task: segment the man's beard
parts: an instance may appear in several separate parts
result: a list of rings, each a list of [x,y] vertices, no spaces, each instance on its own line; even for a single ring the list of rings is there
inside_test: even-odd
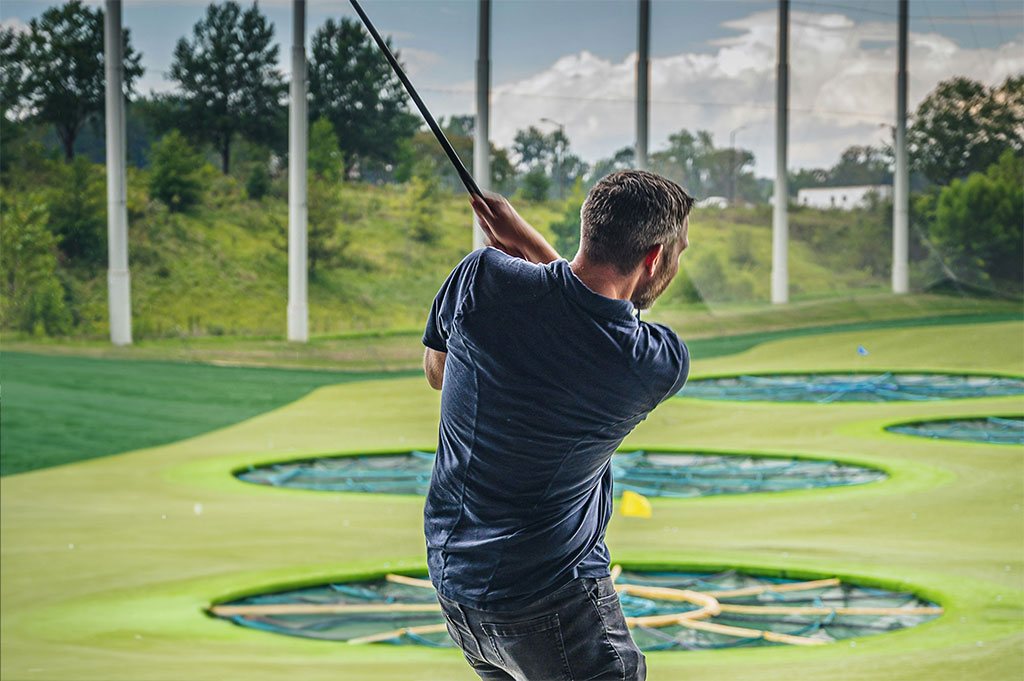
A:
[[[644,310],[650,309],[653,305],[656,299],[663,293],[670,283],[673,278],[668,267],[668,262],[663,260],[661,266],[652,278],[644,285],[633,292],[630,300],[637,309]]]

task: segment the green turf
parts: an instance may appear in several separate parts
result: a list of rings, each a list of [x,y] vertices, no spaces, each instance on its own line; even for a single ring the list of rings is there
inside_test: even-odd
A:
[[[1004,321],[1021,320],[1021,313],[1007,313],[1005,314],[980,314],[938,315],[900,319],[890,319],[864,322],[811,326],[709,338],[698,338],[688,342],[688,346],[694,358],[707,359],[743,352],[762,343],[788,338],[847,332],[897,328],[908,328],[928,326],[945,326],[957,324],[978,324]]]
[[[264,369],[216,366],[196,363],[81,358],[72,356],[6,352],[0,355],[0,369],[7,397],[0,419],[0,476],[181,440],[235,423],[287,403],[322,385],[416,373],[419,369],[403,369],[396,373]],[[991,313],[887,319],[787,329],[691,340],[689,346],[694,359],[708,359],[739,353],[763,343],[786,338],[877,329],[978,323],[1020,318],[1018,313]],[[418,332],[406,335],[390,333],[378,338],[362,334],[342,339],[362,344],[364,353],[377,353],[376,366],[404,367],[421,352]],[[397,356],[381,357],[381,348],[398,342],[411,347]],[[294,345],[279,352],[297,353]],[[212,345],[233,342],[217,338]]]
[[[7,475],[180,440],[232,424],[294,401],[319,386],[388,376],[381,374],[222,367],[187,363],[96,359],[4,352],[0,357],[0,374],[3,384],[3,407],[0,417],[0,475]]]
[[[465,681],[476,678],[457,652],[382,645],[354,646],[277,636],[205,617],[203,607],[236,593],[389,570],[423,570],[422,499],[264,488],[235,480],[229,471],[247,463],[320,454],[433,447],[436,437],[439,396],[416,377],[322,387],[294,403],[233,426],[170,445],[0,479],[0,642],[0,675],[5,679],[171,679],[279,681],[283,678]],[[652,519],[614,517],[608,533],[613,559],[630,563],[741,567],[863,579],[869,584],[904,585],[944,605],[946,615],[922,627],[819,647],[657,653],[648,655],[650,681],[721,678],[733,681],[786,681],[819,678],[841,681],[999,681],[1020,679],[1024,577],[1024,460],[1018,448],[926,440],[884,432],[884,425],[910,420],[1021,411],[1024,399],[1018,397],[897,404],[800,405],[671,399],[656,410],[624,444],[633,448],[668,447],[829,457],[884,467],[892,476],[884,482],[851,488],[654,501]],[[1024,323],[999,323],[861,331],[772,341],[732,356],[694,362],[693,374],[846,369],[863,361],[865,369],[1023,372]],[[853,349],[861,342],[873,352],[861,361]]]

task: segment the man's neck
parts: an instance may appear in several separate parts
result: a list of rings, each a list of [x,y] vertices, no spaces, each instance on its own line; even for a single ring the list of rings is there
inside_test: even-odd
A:
[[[632,295],[638,282],[638,274],[623,275],[616,266],[590,262],[581,252],[570,263],[570,267],[575,275],[592,291],[609,298],[630,301]]]

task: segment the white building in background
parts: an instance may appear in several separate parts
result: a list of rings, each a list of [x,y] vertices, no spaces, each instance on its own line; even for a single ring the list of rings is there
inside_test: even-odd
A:
[[[726,197],[718,196],[710,196],[699,200],[694,204],[699,208],[718,208],[720,209],[728,207],[729,201]]]
[[[874,194],[881,200],[891,200],[893,196],[892,185],[865,185],[859,186],[808,188],[798,190],[797,205],[823,209],[832,209],[851,210],[869,205],[869,195]]]

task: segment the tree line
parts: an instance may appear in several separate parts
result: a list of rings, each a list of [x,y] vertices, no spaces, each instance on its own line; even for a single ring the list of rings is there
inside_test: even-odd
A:
[[[0,209],[5,217],[0,257],[3,284],[0,326],[31,329],[44,319],[47,332],[60,333],[78,324],[75,296],[106,262],[106,229],[102,123],[104,96],[103,9],[74,0],[48,9],[22,33],[0,27]],[[127,102],[130,218],[141,219],[153,203],[174,214],[228,200],[204,198],[216,187],[237,185],[249,201],[286,198],[287,98],[272,26],[257,7],[230,2],[211,4],[189,34],[177,41],[170,73],[176,90],[142,97],[134,91],[144,70],[128,29],[123,30],[124,92]],[[1015,76],[994,87],[958,77],[939,84],[913,113],[908,132],[912,171],[912,257],[985,288],[1020,294],[1024,272],[1024,77]],[[428,245],[440,239],[441,197],[462,190],[461,183],[431,134],[410,111],[399,82],[357,21],[328,21],[313,32],[309,57],[309,246],[312,271],[343,265],[351,239],[336,200],[341,183],[361,181],[404,184],[411,242]],[[588,187],[609,172],[635,166],[632,147],[590,164],[580,159],[561,125],[540,122],[517,132],[508,148],[491,144],[491,187],[526,201],[558,200],[553,209],[564,213],[550,225],[559,252],[572,256],[578,243],[579,209]],[[649,168],[682,184],[695,197],[723,196],[738,204],[765,204],[772,192],[772,181],[754,176],[752,151],[716,146],[709,131],[681,129],[649,157]],[[801,187],[890,183],[893,166],[892,145],[847,148],[832,167],[791,171],[789,189],[794,196]],[[453,116],[439,122],[472,173],[474,116]],[[891,207],[870,208],[881,239],[891,230]]]

